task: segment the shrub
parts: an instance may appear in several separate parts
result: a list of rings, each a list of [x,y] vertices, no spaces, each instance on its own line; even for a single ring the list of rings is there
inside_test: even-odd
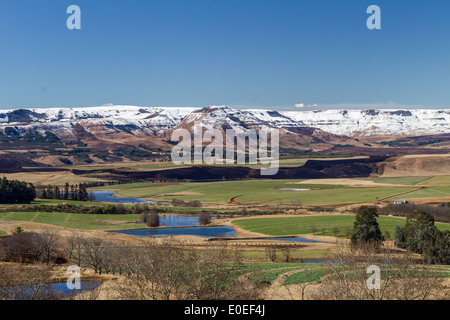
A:
[[[159,214],[156,212],[152,212],[146,219],[146,225],[149,227],[158,227],[160,225]]]
[[[210,223],[211,221],[211,217],[207,214],[204,213],[199,216],[199,224],[202,225],[206,225]]]

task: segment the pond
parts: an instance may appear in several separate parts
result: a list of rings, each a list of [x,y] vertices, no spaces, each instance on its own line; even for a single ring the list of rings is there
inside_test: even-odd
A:
[[[312,189],[305,189],[289,188],[282,188],[277,190],[286,191],[308,191]]]
[[[114,232],[141,237],[162,236],[182,236],[190,235],[204,237],[232,237],[236,235],[236,231],[232,227],[222,226],[216,227],[198,227],[176,228],[168,228],[146,229],[123,230],[113,231],[110,232]]]
[[[45,284],[46,285],[20,287],[2,288],[2,296],[8,300],[14,299],[15,300],[45,299],[62,299],[89,291],[98,288],[101,284],[101,282],[81,282],[81,289],[70,289],[67,287],[67,283]]]
[[[77,294],[88,291],[98,288],[101,284],[101,282],[88,282],[84,283],[82,282],[80,283],[81,287],[80,289],[70,289],[67,287],[67,283],[62,283],[52,284],[48,286],[57,292],[64,295]]]
[[[142,204],[140,203],[155,204],[162,203],[164,202],[160,202],[145,200],[138,198],[117,197],[113,195],[118,192],[108,191],[93,191],[94,199],[94,201],[103,202],[119,203],[124,204]]]
[[[173,227],[192,226],[196,226],[200,225],[199,220],[199,216],[189,215],[191,216],[170,215],[167,216],[159,217],[160,225],[161,226]],[[211,220],[218,219],[215,217],[211,217]]]

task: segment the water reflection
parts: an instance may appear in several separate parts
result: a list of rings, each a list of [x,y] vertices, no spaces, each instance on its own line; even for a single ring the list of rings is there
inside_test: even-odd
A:
[[[151,204],[156,204],[159,202],[153,201],[145,200],[138,198],[117,197],[113,195],[118,192],[108,191],[94,191],[93,193],[94,197],[94,201],[103,202],[117,203],[126,204],[140,204],[144,203]]]
[[[217,227],[198,227],[176,228],[168,228],[146,229],[124,230],[115,231],[111,231],[140,237],[163,236],[186,236],[190,235],[204,237],[232,237],[236,235],[236,231],[232,227],[222,226]]]

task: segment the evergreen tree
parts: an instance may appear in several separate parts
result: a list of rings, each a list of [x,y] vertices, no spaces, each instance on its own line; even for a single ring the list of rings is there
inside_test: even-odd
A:
[[[69,199],[69,184],[70,183],[66,182],[64,188],[64,199],[67,200]]]
[[[434,224],[435,220],[432,215],[422,210],[416,210],[407,216],[405,227],[397,226],[395,236],[395,242],[396,246],[406,249],[415,253],[422,254],[425,261],[429,263],[450,264],[450,233],[447,231],[439,231]]]
[[[47,195],[47,199],[53,199],[55,198],[54,191],[54,190],[51,185],[49,185],[46,193]]]
[[[54,189],[54,199],[60,199],[61,197],[61,195],[60,190],[58,186],[55,186]]]
[[[362,242],[373,242],[378,244],[384,240],[380,230],[379,225],[376,218],[378,217],[377,210],[375,207],[361,206],[358,210],[355,218],[354,227],[352,232],[351,243],[355,246]]]
[[[16,180],[12,181],[8,181],[6,177],[3,177],[0,181],[0,203],[7,204],[14,204],[19,203],[17,204],[31,203],[36,197],[36,191],[34,185],[19,181]]]

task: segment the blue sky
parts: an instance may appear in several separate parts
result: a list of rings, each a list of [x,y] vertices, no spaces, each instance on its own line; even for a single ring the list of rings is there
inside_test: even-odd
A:
[[[296,104],[317,105],[324,108],[336,105],[388,105],[450,107],[450,1],[444,0],[208,0],[39,0],[1,0],[0,8],[0,108],[33,107],[76,107],[95,106],[109,103],[146,106],[189,106],[228,105],[234,107],[259,107],[283,110]],[[370,30],[366,27],[367,7],[375,3],[381,8],[382,30]],[[67,30],[67,7],[73,3],[81,8],[81,30]]]

